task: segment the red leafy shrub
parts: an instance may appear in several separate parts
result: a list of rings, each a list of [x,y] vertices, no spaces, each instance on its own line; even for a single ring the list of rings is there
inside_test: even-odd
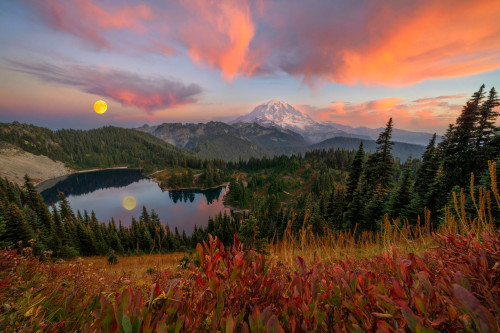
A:
[[[435,236],[437,247],[419,256],[411,254],[403,258],[394,251],[365,260],[340,261],[334,265],[324,266],[320,264],[308,267],[302,258],[297,257],[297,270],[289,273],[283,265],[267,263],[266,256],[244,251],[237,237],[232,248],[226,248],[217,238],[198,246],[197,251],[201,265],[200,270],[191,265],[190,275],[178,280],[171,280],[158,276],[158,280],[151,288],[149,299],[143,300],[140,293],[130,289],[108,296],[101,295],[99,310],[94,311],[94,319],[85,329],[95,331],[151,332],[156,331],[174,332],[211,331],[271,332],[346,331],[401,331],[422,332],[445,331],[452,332],[471,331],[492,332],[499,331],[500,292],[498,278],[500,270],[500,232],[485,233],[478,237],[472,234],[465,236],[448,234]]]

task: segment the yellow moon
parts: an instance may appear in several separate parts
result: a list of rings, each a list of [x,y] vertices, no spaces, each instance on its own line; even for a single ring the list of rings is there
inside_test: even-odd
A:
[[[122,206],[127,210],[132,210],[135,208],[136,204],[136,202],[135,198],[131,196],[128,196],[124,198],[122,202]]]
[[[97,100],[94,105],[94,109],[96,113],[101,114],[105,113],[107,109],[107,105],[105,101],[101,100]]]

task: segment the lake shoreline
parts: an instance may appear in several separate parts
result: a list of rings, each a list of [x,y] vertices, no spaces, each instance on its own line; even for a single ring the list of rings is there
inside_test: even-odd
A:
[[[72,171],[66,174],[60,176],[47,179],[44,180],[39,182],[34,182],[33,185],[38,189],[43,187],[48,188],[53,186],[60,181],[65,179],[69,176],[76,174],[82,173],[102,171],[109,170],[117,170],[121,169],[138,170],[143,170],[143,168],[129,168],[125,166],[123,167],[99,168],[94,169],[82,170],[77,170],[71,169]],[[45,184],[50,184],[50,186],[44,186],[42,185],[47,185]],[[53,181],[58,180],[55,182]],[[42,190],[39,191],[43,191],[43,188]]]
[[[156,179],[152,179],[156,182],[157,182],[162,191],[168,191],[187,190],[198,190],[202,191],[219,188],[220,187],[225,187],[229,186],[229,182],[226,182],[221,184],[206,188],[202,187],[189,187],[173,188],[169,188],[161,187],[159,183]]]
[[[56,177],[44,180],[33,185],[37,188],[42,188],[41,191],[43,191],[44,187],[48,188],[54,186],[58,182],[65,179],[69,176],[74,174],[95,172],[109,170],[119,170],[123,169],[134,170],[144,170],[144,168],[130,168],[126,166],[122,166],[118,167],[104,168],[99,168],[83,170],[73,170],[72,172]],[[221,187],[225,187],[229,186],[229,182],[225,182],[221,184],[206,188],[197,186],[190,187],[174,188],[168,188],[160,186],[160,182],[154,175],[163,170],[159,170],[148,175],[143,175],[147,178],[157,183],[162,191],[190,190],[198,190],[203,191],[217,188]],[[50,184],[50,186],[42,186],[45,184],[43,183]],[[57,182],[53,181],[57,180]]]

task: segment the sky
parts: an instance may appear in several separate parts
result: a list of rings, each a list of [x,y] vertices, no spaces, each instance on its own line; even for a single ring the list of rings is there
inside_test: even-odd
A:
[[[417,0],[413,1],[387,0],[277,0],[273,1],[227,0],[153,0],[149,1],[75,0],[1,0],[0,8],[0,122],[20,121],[51,128],[94,128],[106,125],[133,127],[147,123],[227,121],[249,112],[256,106],[272,99],[283,100],[315,119],[353,126],[382,127],[391,116],[397,129],[444,133],[449,123],[453,123],[468,98],[484,83],[487,89],[500,84],[500,0]],[[107,102],[109,110],[100,116],[93,111],[94,102],[101,99]]]

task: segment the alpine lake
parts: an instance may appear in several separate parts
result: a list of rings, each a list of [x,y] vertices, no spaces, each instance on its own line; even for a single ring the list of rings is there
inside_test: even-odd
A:
[[[59,192],[64,193],[72,209],[76,213],[78,209],[83,215],[85,209],[90,216],[92,210],[100,222],[109,222],[113,216],[116,224],[120,222],[125,226],[130,226],[133,217],[139,220],[144,205],[150,213],[153,209],[158,215],[164,227],[167,223],[172,231],[176,226],[180,232],[185,231],[187,235],[191,234],[195,225],[206,227],[209,217],[214,217],[220,213],[230,214],[230,210],[224,207],[223,197],[227,190],[227,185],[204,190],[196,189],[162,190],[156,182],[144,176],[140,170],[122,168],[83,172],[48,180],[39,184],[37,188],[48,205],[59,205]],[[135,205],[124,204],[125,197],[132,197],[135,201]]]

